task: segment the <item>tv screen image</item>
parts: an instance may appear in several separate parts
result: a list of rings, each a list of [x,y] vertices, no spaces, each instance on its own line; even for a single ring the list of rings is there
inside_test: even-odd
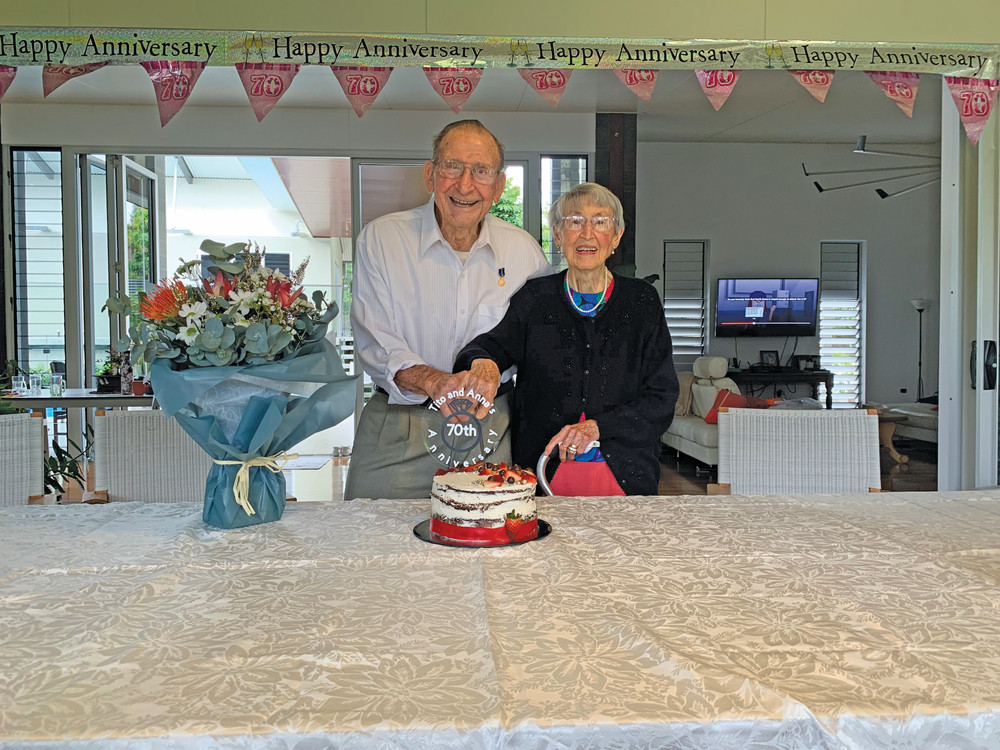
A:
[[[817,306],[818,278],[719,278],[718,284],[715,333],[717,337],[761,336],[815,336],[817,329]]]

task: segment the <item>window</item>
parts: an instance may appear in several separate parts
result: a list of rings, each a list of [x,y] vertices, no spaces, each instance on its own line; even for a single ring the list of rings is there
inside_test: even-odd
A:
[[[834,373],[833,408],[856,408],[864,401],[861,375],[863,371],[862,304],[864,284],[863,245],[855,242],[826,242],[821,244],[821,268],[819,314],[819,346],[821,366]]]
[[[262,264],[266,267],[280,272],[287,277],[290,277],[292,272],[291,267],[291,257],[290,253],[284,252],[279,252],[265,251]]]
[[[12,153],[13,239],[15,358],[22,369],[48,373],[51,360],[65,362],[65,335],[66,323],[64,315],[63,221],[61,155],[59,151],[13,149]]]
[[[541,156],[541,250],[557,272],[565,269],[567,264],[561,252],[552,245],[548,223],[548,211],[557,198],[565,192],[579,184],[587,181],[587,158],[583,156]]]
[[[490,213],[514,225],[524,228],[525,224],[524,219],[524,179],[526,168],[525,163],[512,163],[508,161],[504,167],[506,178],[505,188],[499,201],[492,206]]]
[[[140,167],[128,159],[124,159],[125,168],[125,207],[127,267],[127,277],[128,295],[133,296],[155,283],[154,259],[155,255],[154,195],[155,175]]]
[[[664,315],[671,333],[674,363],[678,366],[692,366],[695,359],[703,354],[705,349],[705,302],[706,296],[704,272],[707,242],[701,241],[664,240],[662,282]]]

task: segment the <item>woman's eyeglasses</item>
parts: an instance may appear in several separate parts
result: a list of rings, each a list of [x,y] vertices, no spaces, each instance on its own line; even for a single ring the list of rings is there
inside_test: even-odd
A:
[[[450,179],[460,179],[468,168],[474,181],[481,184],[490,184],[494,181],[497,170],[490,166],[483,164],[467,164],[459,160],[445,159],[434,162],[440,175]]]
[[[566,230],[576,232],[583,231],[588,221],[595,232],[611,232],[616,228],[617,222],[614,217],[598,216],[592,217],[588,219],[582,216],[566,216],[560,220]]]

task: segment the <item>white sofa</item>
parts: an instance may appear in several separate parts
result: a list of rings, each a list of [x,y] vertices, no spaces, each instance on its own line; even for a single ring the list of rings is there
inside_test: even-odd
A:
[[[728,376],[728,362],[724,357],[702,356],[695,360],[692,372],[679,372],[680,392],[673,421],[661,439],[662,445],[687,455],[709,466],[716,466],[718,462],[718,425],[705,422],[704,417],[714,404],[720,389],[727,389],[735,393],[740,394],[738,386]]]
[[[888,403],[875,405],[888,413],[906,417],[906,421],[896,422],[894,435],[899,437],[915,439],[933,443],[937,443],[938,414],[937,405],[926,403]]]

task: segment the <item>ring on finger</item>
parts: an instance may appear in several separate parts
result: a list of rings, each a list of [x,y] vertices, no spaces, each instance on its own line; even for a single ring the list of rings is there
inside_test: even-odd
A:
[[[568,446],[567,451],[572,453],[576,453],[578,450],[576,445],[572,445]]]

